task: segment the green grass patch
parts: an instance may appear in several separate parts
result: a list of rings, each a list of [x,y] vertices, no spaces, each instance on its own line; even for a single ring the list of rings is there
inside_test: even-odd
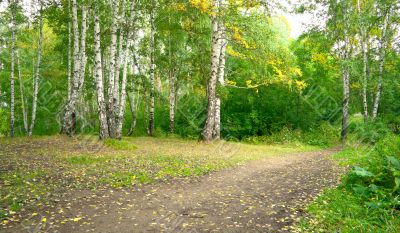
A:
[[[116,150],[135,150],[138,148],[132,142],[122,139],[123,140],[111,139],[106,139],[104,142],[104,143],[108,148]]]

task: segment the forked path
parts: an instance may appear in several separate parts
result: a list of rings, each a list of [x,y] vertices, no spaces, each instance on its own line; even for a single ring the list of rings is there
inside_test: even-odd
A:
[[[335,151],[327,150],[326,151],[298,153],[258,160],[239,167],[196,178],[174,180],[168,183],[160,183],[152,185],[146,185],[136,191],[104,191],[100,194],[94,196],[89,192],[79,194],[74,203],[63,203],[70,206],[67,211],[71,217],[80,216],[77,220],[59,224],[50,227],[49,231],[70,232],[214,232],[288,232],[292,226],[304,212],[303,207],[324,188],[336,184],[343,170],[334,165],[327,157]]]

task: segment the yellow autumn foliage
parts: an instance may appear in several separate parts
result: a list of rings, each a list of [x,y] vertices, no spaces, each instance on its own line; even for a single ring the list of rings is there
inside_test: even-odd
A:
[[[214,8],[212,3],[211,0],[189,0],[189,3],[194,7],[201,11],[203,13],[204,13],[211,15],[216,13],[213,11],[213,7]]]

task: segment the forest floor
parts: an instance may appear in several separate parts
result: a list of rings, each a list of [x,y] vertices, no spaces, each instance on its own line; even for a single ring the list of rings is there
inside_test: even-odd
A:
[[[111,140],[101,144],[89,137],[78,139],[70,139],[62,137],[47,137],[30,139],[0,140],[0,202],[1,232],[203,232],[291,232],[293,226],[304,214],[305,205],[318,195],[322,189],[336,185],[344,169],[335,165],[329,156],[336,150],[327,150],[319,151],[312,147],[297,145],[253,145],[223,142],[207,144],[178,139],[126,138],[121,142]]]

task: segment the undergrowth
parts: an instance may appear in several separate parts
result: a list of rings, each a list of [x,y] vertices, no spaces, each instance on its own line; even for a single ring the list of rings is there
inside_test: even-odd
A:
[[[373,146],[366,146],[348,149],[333,156],[333,158],[343,165],[352,165],[351,170],[343,177],[341,185],[335,189],[328,190],[324,193],[314,202],[308,207],[308,217],[304,218],[297,230],[303,232],[400,232],[400,136],[389,135]]]

